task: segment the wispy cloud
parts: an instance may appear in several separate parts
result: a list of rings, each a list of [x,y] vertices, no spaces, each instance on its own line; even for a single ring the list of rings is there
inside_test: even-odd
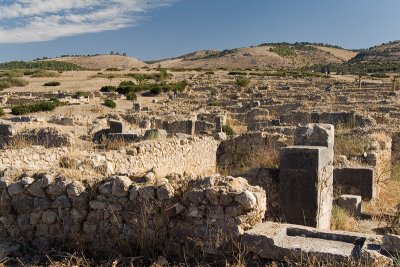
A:
[[[127,27],[134,26],[143,14],[151,9],[170,5],[177,0],[15,0],[7,4],[0,4],[0,43],[15,43],[38,42],[52,40],[62,37],[88,33],[100,32],[110,30],[116,30]]]

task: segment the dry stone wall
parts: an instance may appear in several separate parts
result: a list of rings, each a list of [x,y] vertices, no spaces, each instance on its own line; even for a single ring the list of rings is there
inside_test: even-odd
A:
[[[10,169],[18,169],[21,171],[42,171],[56,170],[60,167],[77,169],[78,170],[86,170],[91,169],[101,174],[108,175],[119,173],[131,175],[143,173],[153,170],[157,175],[161,177],[170,173],[204,175],[215,173],[216,167],[216,152],[219,142],[209,137],[190,138],[169,138],[165,140],[152,140],[141,142],[134,146],[128,149],[109,151],[79,151],[73,148],[52,148],[48,149],[44,147],[38,146],[17,150],[6,150],[0,151],[0,170]]]
[[[84,247],[96,255],[105,256],[127,254],[133,249],[161,251],[167,253],[185,253],[181,250],[212,252],[236,240],[244,231],[261,222],[265,212],[265,192],[259,187],[250,186],[244,178],[225,177],[216,175],[194,180],[185,180],[181,175],[174,174],[149,182],[132,181],[128,176],[114,176],[89,187],[81,182],[48,175],[38,175],[34,177],[26,177],[11,183],[8,179],[0,178],[0,239],[6,241],[19,240],[41,249],[68,244],[76,249]]]

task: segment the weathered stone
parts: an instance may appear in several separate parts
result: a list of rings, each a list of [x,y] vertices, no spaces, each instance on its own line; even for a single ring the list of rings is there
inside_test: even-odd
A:
[[[70,182],[62,179],[59,179],[48,187],[46,191],[47,191],[47,193],[55,199],[57,197],[65,193],[66,192],[66,188],[69,183]]]
[[[112,194],[112,182],[106,182],[104,183],[99,186],[99,192],[102,194],[106,194],[104,195],[111,194]]]
[[[94,201],[90,201],[89,204],[90,208],[94,209],[95,210],[104,210],[106,207],[106,203],[101,201],[93,200]]]
[[[36,181],[31,184],[31,185],[26,188],[26,192],[33,196],[38,197],[45,197],[46,195],[46,193],[42,186],[42,183],[37,181]]]
[[[327,147],[333,149],[334,141],[334,126],[330,124],[317,124],[311,123],[313,124],[308,124],[304,126],[297,127],[295,134],[294,145],[315,146]]]
[[[34,198],[34,205],[33,207],[35,211],[41,210],[45,210],[51,207],[52,201],[46,198]]]
[[[205,193],[207,200],[213,205],[218,205],[219,203],[219,192],[217,190],[213,189],[207,189]]]
[[[67,208],[71,207],[71,203],[69,199],[66,195],[62,195],[57,198],[57,199],[53,201],[52,206],[52,208]]]
[[[0,221],[3,225],[7,226],[12,225],[15,221],[15,216],[11,215],[5,215],[0,217]]]
[[[229,196],[225,194],[222,194],[220,197],[220,204],[224,206],[228,206],[233,200],[232,197]]]
[[[131,186],[132,182],[129,177],[123,176],[118,176],[113,180],[112,187],[112,193],[114,196],[121,197],[127,196],[128,194],[129,187]]]
[[[12,184],[8,187],[8,192],[10,196],[13,196],[18,194],[22,194],[24,192],[27,185],[26,184],[24,181],[20,180]]]
[[[139,187],[135,186],[131,186],[133,187],[129,190],[129,198],[131,201],[135,201],[139,194]]]
[[[139,197],[143,200],[154,200],[155,198],[155,188],[152,186],[146,186],[139,189]]]
[[[193,190],[186,193],[186,197],[190,200],[189,201],[195,204],[201,203],[203,200],[205,195],[203,190],[199,191],[195,190]]]
[[[165,184],[163,185],[157,189],[157,196],[159,200],[166,200],[174,196],[174,188],[169,184]]]
[[[346,168],[338,168],[334,169],[333,180],[334,190],[340,194],[357,195],[361,196],[363,201],[368,201],[373,199],[377,196],[376,191],[375,172],[373,168],[362,167],[352,168],[344,167]]]
[[[361,214],[361,196],[351,195],[342,195],[338,197],[337,202],[339,207],[346,210],[351,214],[356,216],[360,216]]]
[[[109,132],[112,133],[123,133],[124,131],[124,124],[121,122],[116,120],[110,119],[108,122],[108,123],[110,127]]]
[[[22,214],[17,216],[17,221],[16,219],[17,224],[21,226],[25,225],[29,225],[30,223],[30,218],[28,214]]]
[[[301,259],[314,259],[320,262],[328,261],[334,265],[331,266],[342,266],[343,262],[348,262],[356,260],[361,256],[365,259],[364,255],[380,254],[374,256],[381,261],[386,263],[391,262],[389,258],[376,252],[379,247],[379,237],[366,235],[360,233],[344,232],[320,231],[313,228],[305,227],[297,225],[282,224],[271,222],[266,222],[256,225],[253,229],[246,231],[242,237],[242,244],[246,247],[248,251],[252,252],[264,259],[286,261],[288,260],[297,262]],[[389,266],[385,264],[377,266]]]
[[[256,198],[250,191],[246,190],[239,194],[240,195],[235,196],[235,201],[239,203],[244,209],[250,209],[254,208],[257,204],[257,200]]]
[[[398,256],[400,252],[400,236],[391,234],[385,234],[382,242],[382,246],[381,248],[385,251],[389,252],[392,256]]]
[[[12,197],[11,202],[14,209],[19,213],[23,213],[28,212],[32,210],[34,206],[34,201],[33,197],[26,194],[19,194]]]
[[[30,215],[30,223],[31,225],[35,225],[39,223],[42,217],[42,212],[31,212]]]
[[[81,193],[85,191],[86,188],[85,187],[82,182],[78,181],[73,181],[72,183],[67,186],[67,191],[68,197],[72,199],[73,198],[78,197]]]
[[[47,210],[43,212],[42,217],[42,222],[45,224],[50,224],[54,223],[57,217],[57,213],[55,211],[49,210]]]
[[[333,151],[327,147],[305,146],[295,146],[281,149],[280,174],[280,197],[282,214],[286,221],[290,223],[316,227],[320,229],[330,229],[330,223],[333,198]]]

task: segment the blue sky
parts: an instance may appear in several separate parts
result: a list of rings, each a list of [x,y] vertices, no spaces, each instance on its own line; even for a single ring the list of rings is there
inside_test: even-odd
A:
[[[0,1],[0,62],[14,60],[28,60],[45,56],[55,57],[64,54],[84,54],[107,53],[111,51],[125,52],[130,56],[145,60],[157,59],[176,56],[202,49],[224,49],[254,45],[265,42],[298,41],[321,42],[339,45],[346,48],[364,48],[390,41],[400,39],[400,0],[224,0],[4,0]]]

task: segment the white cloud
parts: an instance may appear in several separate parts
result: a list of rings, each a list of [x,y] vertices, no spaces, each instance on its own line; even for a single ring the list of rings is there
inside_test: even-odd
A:
[[[116,30],[135,25],[142,14],[153,8],[167,6],[177,0],[14,0],[13,3],[6,5],[0,3],[0,43],[15,43],[38,42],[52,40],[62,37],[88,33],[100,32],[110,30]]]

